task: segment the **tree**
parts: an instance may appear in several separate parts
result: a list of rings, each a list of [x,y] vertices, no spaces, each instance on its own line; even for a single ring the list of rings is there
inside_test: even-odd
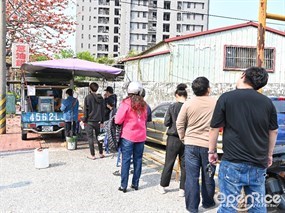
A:
[[[98,57],[100,58],[96,58],[95,61],[95,62],[108,65],[111,65],[115,63],[115,60],[111,58],[107,57]]]
[[[11,44],[17,42],[30,44],[30,53],[36,53],[45,51],[45,53],[58,52],[59,49],[67,48],[66,40],[69,35],[75,31],[75,21],[73,21],[73,17],[65,14],[65,11],[69,5],[69,0],[6,0],[6,11],[7,33],[6,45],[7,55],[11,55]]]
[[[89,61],[94,62],[95,61],[94,57],[90,52],[86,51],[82,52],[77,53],[77,55],[76,55],[78,59],[86,60]]]
[[[74,51],[72,49],[68,49],[66,50],[61,50],[59,54],[55,54],[54,57],[56,59],[71,58],[75,57],[74,56]]]
[[[30,61],[32,62],[37,61],[43,61],[50,60],[50,57],[47,55],[42,53],[40,54],[36,54],[30,55],[29,59],[30,58],[29,62]]]

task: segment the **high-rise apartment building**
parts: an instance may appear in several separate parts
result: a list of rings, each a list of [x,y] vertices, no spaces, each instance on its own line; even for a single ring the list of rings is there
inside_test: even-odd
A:
[[[76,30],[76,52],[89,51],[96,57],[107,56],[112,57],[116,57],[120,55],[125,55],[131,50],[138,52],[143,51],[164,39],[196,32],[204,31],[208,29],[208,22],[209,0],[190,0],[186,1],[166,0],[77,0],[77,20],[78,24]]]

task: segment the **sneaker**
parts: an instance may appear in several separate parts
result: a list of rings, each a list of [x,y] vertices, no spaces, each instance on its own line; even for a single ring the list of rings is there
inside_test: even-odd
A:
[[[161,194],[165,194],[166,193],[165,189],[166,188],[161,186],[161,185],[159,185],[156,187],[156,191],[160,193]]]
[[[184,197],[185,195],[185,191],[183,189],[179,189],[178,197],[179,196],[180,197]]]

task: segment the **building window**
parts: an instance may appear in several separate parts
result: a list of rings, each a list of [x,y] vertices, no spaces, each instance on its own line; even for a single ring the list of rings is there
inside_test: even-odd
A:
[[[116,42],[117,43],[119,39],[118,40],[118,36],[114,36],[114,42]]]
[[[89,16],[89,21],[91,21],[91,16]]]
[[[146,40],[146,35],[142,35],[142,40]]]
[[[182,19],[182,14],[181,13],[177,13],[177,21],[181,21]]]
[[[141,28],[146,29],[147,25],[148,24],[143,23],[143,27]]]
[[[164,4],[164,9],[170,9],[171,2],[169,1],[165,1]]]
[[[83,48],[83,43],[81,43],[81,48]]]
[[[88,49],[90,49],[90,44],[88,44]]]
[[[180,10],[182,9],[182,2],[179,1],[177,5],[177,9]]]
[[[170,21],[170,13],[169,12],[165,12],[163,15],[163,20],[166,21]]]
[[[114,52],[118,52],[118,45],[114,45],[113,50]]]
[[[227,70],[240,70],[245,69],[249,67],[256,66],[257,51],[257,47],[252,47],[232,46],[225,46],[224,53],[224,69]],[[273,48],[265,48],[264,53],[264,66],[266,70],[270,71],[274,71],[275,57],[275,49]]]
[[[119,33],[119,28],[117,27],[114,28],[114,33],[117,33],[115,34]]]
[[[84,15],[82,15],[82,21],[84,21]]]
[[[163,40],[164,40],[169,38],[169,35],[163,35]]]
[[[137,23],[137,29],[139,29],[139,23]]]
[[[181,32],[181,25],[179,23],[177,26],[177,32]]]
[[[137,12],[137,17],[140,17],[140,12]]]
[[[84,39],[84,34],[81,34],[81,38]]]
[[[115,6],[120,6],[119,0],[115,0]]]
[[[119,9],[115,9],[115,15],[119,15],[120,13],[119,14]]]
[[[84,30],[84,25],[82,25],[82,30]]]
[[[168,24],[163,24],[163,32],[170,32],[170,25]]]
[[[115,18],[114,20],[114,24],[119,24],[119,18]]]
[[[143,12],[143,17],[146,18],[147,17],[147,13],[145,12]]]

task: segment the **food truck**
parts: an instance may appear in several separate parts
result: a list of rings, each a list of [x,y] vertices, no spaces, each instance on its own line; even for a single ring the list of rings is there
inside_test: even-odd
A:
[[[74,76],[83,76],[94,77],[98,79],[113,80],[120,76],[120,80],[123,74],[123,70],[114,67],[78,59],[74,58],[68,59],[58,59],[45,61],[24,63],[21,68],[21,130],[22,140],[26,140],[28,132],[32,132],[40,134],[54,134],[61,133],[62,138],[64,138],[64,128],[65,124],[63,118],[63,113],[59,110],[63,92],[66,88],[83,87],[88,87],[89,83],[87,82],[78,82],[74,81]]]

